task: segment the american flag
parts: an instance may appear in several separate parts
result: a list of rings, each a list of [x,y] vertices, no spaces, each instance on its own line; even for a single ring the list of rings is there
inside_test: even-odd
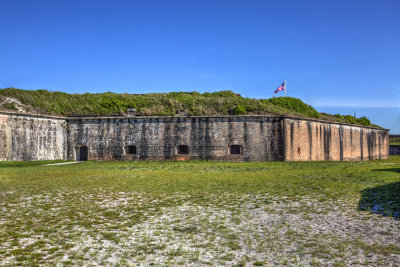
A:
[[[285,82],[283,82],[275,91],[274,93],[276,93],[280,91],[285,90]]]

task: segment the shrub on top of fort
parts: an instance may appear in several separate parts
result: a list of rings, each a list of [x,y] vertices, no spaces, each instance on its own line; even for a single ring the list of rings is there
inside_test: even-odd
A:
[[[136,108],[139,114],[145,115],[168,116],[174,116],[178,110],[185,109],[189,115],[228,115],[232,113],[236,115],[253,114],[264,115],[268,114],[273,115],[285,115],[301,117],[319,118],[327,120],[343,122],[368,126],[372,125],[366,117],[356,118],[349,115],[345,116],[320,113],[311,106],[306,104],[299,99],[290,97],[279,97],[267,99],[256,99],[243,97],[231,91],[222,91],[210,93],[188,92],[155,93],[145,94],[119,94],[110,92],[100,93],[69,94],[62,92],[53,92],[45,90],[24,90],[13,88],[7,88],[5,89],[0,89],[0,99],[2,96],[16,99],[21,102],[27,112],[55,115],[105,115],[125,113],[128,108]],[[4,102],[1,108],[16,111],[10,106],[4,105]]]
[[[233,113],[236,115],[242,115],[246,114],[246,109],[243,105],[239,105],[233,109]]]
[[[332,115],[336,118],[341,122],[343,122],[351,124],[357,124],[365,126],[371,126],[371,121],[367,118],[364,116],[357,118],[353,116],[349,115],[345,115],[335,114],[336,115]]]
[[[357,124],[361,124],[362,125],[367,126],[371,125],[371,121],[367,118],[364,116],[361,117],[357,119]]]
[[[6,102],[8,103],[3,103],[1,107],[4,109],[16,111],[18,111],[18,108],[14,105],[16,104],[12,103]]]
[[[294,111],[298,113],[303,114],[309,117],[318,118],[320,118],[320,115],[317,110],[316,110],[311,106],[304,103],[304,102],[297,98],[289,97],[276,97],[268,99],[268,103],[269,102],[273,104],[284,108],[290,111]]]

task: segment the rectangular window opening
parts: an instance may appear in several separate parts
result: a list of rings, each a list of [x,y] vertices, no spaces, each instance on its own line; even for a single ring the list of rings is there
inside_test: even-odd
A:
[[[239,145],[231,145],[230,148],[230,154],[242,154],[242,147]]]

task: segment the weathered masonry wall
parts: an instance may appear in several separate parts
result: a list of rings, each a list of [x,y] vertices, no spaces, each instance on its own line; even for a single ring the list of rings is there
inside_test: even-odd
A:
[[[353,160],[360,160],[383,159],[388,157],[389,147],[388,142],[389,134],[387,130],[383,129],[368,127],[355,126],[343,124],[310,120],[291,118],[285,118],[283,125],[285,147],[284,152],[284,157],[286,161],[300,161],[323,160],[342,160],[346,161]]]
[[[389,148],[389,155],[400,155],[400,145],[390,145]]]
[[[283,160],[283,148],[281,127],[282,121],[279,117],[269,116],[220,116],[216,117],[146,117],[124,118],[69,118],[68,123],[69,127],[68,150],[68,159],[77,159],[80,147],[88,146],[88,160],[156,160],[169,159],[182,160],[193,159],[239,161],[270,161]],[[128,154],[128,146],[134,146],[137,154]],[[187,154],[180,154],[179,146],[186,146]],[[239,154],[231,154],[232,145],[237,146]]]
[[[389,155],[400,155],[400,145],[389,145]],[[400,135],[390,135],[389,138],[400,138]]]
[[[181,160],[196,159],[230,161],[298,161],[321,160],[362,160],[387,158],[389,153],[388,130],[378,128],[357,126],[316,120],[274,116],[206,116],[189,117],[185,116],[169,117],[71,117],[68,118],[0,112],[0,160],[55,160],[59,159],[80,160]]]
[[[66,148],[67,133],[66,120],[63,118],[26,115],[0,112],[0,160],[3,161],[9,160],[14,161],[55,160],[60,160],[67,159]]]

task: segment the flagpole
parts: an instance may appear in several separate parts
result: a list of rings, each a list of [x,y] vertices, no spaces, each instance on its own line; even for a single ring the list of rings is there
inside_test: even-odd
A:
[[[286,78],[284,82],[285,88],[285,98],[286,96],[286,91],[287,93],[286,89],[287,91],[286,84]]]

